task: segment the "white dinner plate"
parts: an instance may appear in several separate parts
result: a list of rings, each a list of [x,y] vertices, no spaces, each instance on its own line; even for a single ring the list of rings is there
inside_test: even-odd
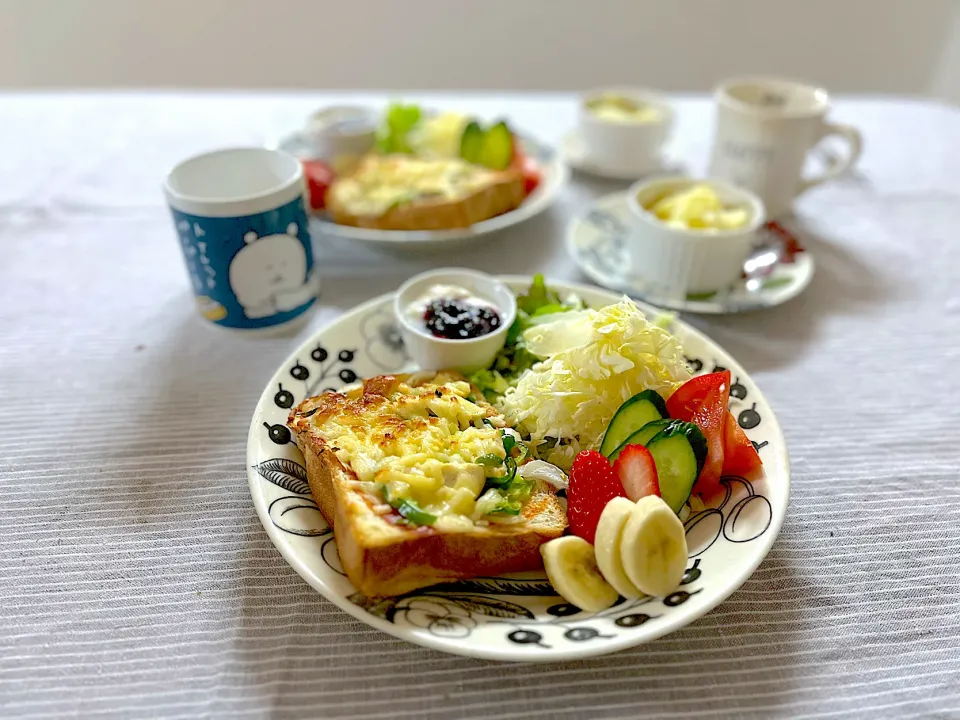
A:
[[[597,199],[585,210],[570,221],[567,230],[567,246],[568,252],[586,276],[601,286],[626,294],[661,308],[701,314],[726,314],[775,307],[799,295],[809,284],[813,277],[815,266],[812,254],[807,252],[798,253],[790,263],[779,263],[757,291],[748,291],[744,280],[718,292],[693,295],[680,299],[659,296],[643,279],[630,273],[626,243],[629,242],[632,220],[626,192],[618,192]]]
[[[524,153],[538,162],[541,172],[541,182],[519,207],[514,210],[464,228],[414,231],[369,229],[343,225],[332,222],[322,214],[311,216],[311,228],[319,232],[375,246],[381,249],[407,252],[412,251],[451,249],[464,246],[476,238],[511,227],[544,211],[553,203],[568,180],[570,172],[560,153],[530,137],[522,134],[519,137]],[[312,147],[300,132],[295,132],[267,145],[284,150],[301,159],[310,158],[313,153]]]
[[[601,613],[582,612],[556,595],[542,572],[478,578],[426,588],[396,598],[370,599],[358,594],[342,571],[332,533],[310,495],[302,456],[284,424],[290,409],[305,398],[365,377],[411,368],[391,310],[392,293],[354,308],[303,344],[277,370],[259,400],[250,427],[247,452],[248,478],[254,506],[272,542],[291,566],[315,589],[349,614],[386,633],[437,650],[474,657],[510,661],[558,661],[600,655],[635,646],[679,629],[716,607],[748,579],[769,551],[784,520],[789,494],[789,460],[780,427],[768,403],[746,372],[721,348],[694,329],[677,320],[672,328],[697,374],[728,368],[732,371],[731,410],[760,452],[766,474],[754,483],[733,475],[722,480],[727,493],[713,505],[685,521],[691,558],[681,588],[667,597],[623,600]],[[558,282],[549,284],[563,294],[574,291],[595,308],[618,301],[618,295],[586,286]],[[532,278],[503,278],[515,291],[527,289]]]

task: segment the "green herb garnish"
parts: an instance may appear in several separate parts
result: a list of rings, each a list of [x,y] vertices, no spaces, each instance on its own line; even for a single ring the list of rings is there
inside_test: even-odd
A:
[[[530,288],[526,294],[517,297],[517,302],[518,308],[529,315],[533,315],[536,311],[542,307],[552,305],[561,305],[559,296],[560,295],[546,286],[545,279],[542,274],[536,274]]]
[[[485,478],[484,491],[488,490],[492,488],[500,490],[506,489],[512,479],[505,476],[496,476],[494,477],[488,476]]]
[[[506,456],[506,457],[510,457],[513,449],[517,443],[516,438],[511,434],[502,429],[501,430],[501,434],[502,442]]]
[[[410,522],[419,525],[432,525],[437,519],[437,517],[423,510],[413,500],[398,498],[391,498],[388,485],[384,484],[379,487],[386,503],[396,510],[404,518]]]
[[[420,508],[412,500],[401,500],[395,507],[399,514],[412,523],[419,525],[431,525],[438,520],[436,516],[426,512]]]
[[[415,127],[422,117],[421,109],[416,105],[406,105],[399,103],[392,103],[385,114],[383,123],[377,133],[377,149],[382,153],[411,153],[412,149],[408,141],[408,134]]]
[[[508,515],[519,515],[522,509],[522,502],[515,500],[507,500],[498,504],[492,512]]]
[[[563,302],[557,292],[547,287],[544,277],[539,273],[534,279],[527,293],[518,295],[517,299],[518,309],[516,318],[508,330],[504,346],[489,368],[473,373],[469,378],[472,383],[482,390],[487,400],[493,402],[505,393],[516,381],[521,374],[540,360],[523,346],[522,335],[525,330],[543,322],[549,321],[551,316],[557,313],[583,309],[583,302]]]
[[[483,455],[476,458],[475,462],[487,468],[494,468],[502,466],[504,462],[504,459],[495,454],[492,453]]]
[[[762,285],[762,289],[767,290],[785,286],[793,282],[793,278],[789,277],[778,277],[765,280]]]

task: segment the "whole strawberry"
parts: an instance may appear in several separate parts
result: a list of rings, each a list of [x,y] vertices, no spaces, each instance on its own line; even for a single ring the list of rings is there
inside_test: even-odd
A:
[[[608,502],[615,497],[626,496],[621,482],[615,473],[608,459],[597,451],[590,450],[579,452],[570,471],[569,484],[567,492],[568,518],[570,530],[574,534],[593,544],[600,515]]]

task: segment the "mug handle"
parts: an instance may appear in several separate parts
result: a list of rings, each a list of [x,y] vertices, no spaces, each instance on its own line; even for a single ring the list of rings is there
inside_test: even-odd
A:
[[[831,163],[820,176],[802,179],[798,193],[799,194],[826,181],[834,179],[840,175],[857,162],[862,152],[862,137],[860,131],[851,125],[835,123],[824,123],[818,142],[831,135],[837,135],[845,139],[848,145],[848,153],[846,158]]]

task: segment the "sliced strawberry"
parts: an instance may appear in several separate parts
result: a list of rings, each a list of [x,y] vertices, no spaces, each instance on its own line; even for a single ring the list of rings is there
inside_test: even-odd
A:
[[[613,466],[614,471],[620,480],[627,497],[634,502],[649,495],[661,496],[657,471],[654,459],[649,451],[644,445],[632,444],[621,450]]]
[[[593,543],[600,515],[608,502],[615,497],[625,496],[624,488],[606,457],[596,451],[581,451],[577,456],[570,471],[567,493],[567,512],[570,529],[573,534]]]
[[[749,476],[759,469],[763,465],[760,457],[752,443],[738,424],[736,418],[728,411],[725,419],[724,436],[724,451],[723,474],[731,474]]]

